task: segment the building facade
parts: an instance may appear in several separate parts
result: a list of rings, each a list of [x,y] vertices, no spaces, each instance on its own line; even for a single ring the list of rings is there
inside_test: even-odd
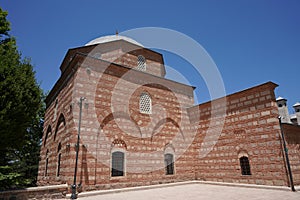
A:
[[[290,185],[283,145],[284,140],[281,136],[281,127],[285,134],[290,156],[290,160],[295,184],[300,184],[300,141],[299,124],[287,120],[280,126],[278,116],[284,113],[279,105],[282,99],[276,101],[274,91],[276,84],[269,82],[199,105],[195,105],[193,93],[195,87],[176,82],[165,78],[166,73],[162,54],[143,47],[132,39],[121,36],[106,36],[95,40],[85,46],[68,50],[60,67],[61,75],[46,99],[46,107],[43,141],[41,148],[38,181],[38,185],[73,184],[76,156],[78,131],[80,131],[80,139],[77,174],[77,182],[83,190],[105,189],[156,184],[192,180],[200,180],[284,186]],[[82,107],[78,104],[83,96]],[[296,103],[295,109],[299,109]],[[299,110],[295,114],[300,114]]]

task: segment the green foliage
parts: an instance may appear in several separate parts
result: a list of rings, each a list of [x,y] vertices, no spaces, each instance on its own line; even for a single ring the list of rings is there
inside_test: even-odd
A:
[[[18,52],[15,39],[8,34],[9,29],[10,31],[9,23],[6,19],[7,13],[0,8],[0,154],[0,190],[25,187],[34,185],[36,181],[39,157],[39,151],[42,135],[44,111],[45,107],[42,100],[43,94],[35,78],[35,73],[29,59],[21,59],[21,54]]]
[[[10,29],[10,25],[8,21],[6,20],[7,12],[3,11],[2,10],[0,7],[0,40],[3,35],[4,35],[8,36],[8,32]]]

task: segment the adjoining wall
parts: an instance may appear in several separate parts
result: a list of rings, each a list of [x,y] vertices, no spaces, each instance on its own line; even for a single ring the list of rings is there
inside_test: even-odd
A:
[[[294,183],[294,185],[300,185],[300,127],[299,125],[287,124],[282,124],[283,131],[284,133],[287,146],[288,150],[289,159],[293,177]]]
[[[272,83],[268,83],[245,90],[226,97],[226,102],[227,106],[224,126],[221,132],[214,132],[223,116],[219,116],[211,117],[211,102],[205,104],[199,105],[200,113],[207,114],[200,117],[200,121],[198,125],[198,131],[197,142],[199,145],[198,150],[201,157],[198,162],[196,178],[202,180],[244,183],[267,185],[287,185],[287,180],[280,139],[280,129],[278,119],[278,113],[273,90],[277,86]],[[245,156],[249,159],[251,175],[242,175],[241,171],[240,160],[241,156]],[[207,153],[206,145],[213,142],[216,142],[211,151]],[[213,139],[209,139],[210,135]]]

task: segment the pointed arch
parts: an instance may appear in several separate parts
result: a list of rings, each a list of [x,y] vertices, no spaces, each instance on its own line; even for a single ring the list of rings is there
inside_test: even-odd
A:
[[[66,123],[64,115],[61,113],[58,119],[58,121],[55,129],[54,140],[55,141],[58,130],[59,127],[62,122],[65,127],[66,125]]]
[[[48,137],[49,137],[49,132],[51,134],[52,133],[52,129],[50,125],[48,125],[48,126],[45,137],[44,142],[44,147],[46,145]]]
[[[142,133],[141,130],[136,121],[135,121],[131,118],[130,117],[127,113],[120,111],[116,112],[111,113],[105,117],[104,118],[101,123],[100,126],[101,129],[103,129],[109,122],[114,120],[118,118],[125,119],[130,121],[134,123],[135,126],[139,132],[139,133],[142,137]]]
[[[173,145],[170,143],[169,143],[165,145],[164,151],[165,153],[169,153],[174,154],[175,153],[175,149]]]
[[[124,148],[126,150],[127,149],[127,145],[126,144],[123,140],[119,139],[115,139],[112,143],[112,148]]]
[[[177,122],[171,118],[169,117],[162,119],[159,121],[158,122],[153,129],[152,133],[151,140],[153,140],[154,134],[157,129],[164,124],[169,122],[173,124],[175,127],[179,129],[180,133],[182,136],[183,140],[185,140],[185,137],[183,132],[181,128]]]

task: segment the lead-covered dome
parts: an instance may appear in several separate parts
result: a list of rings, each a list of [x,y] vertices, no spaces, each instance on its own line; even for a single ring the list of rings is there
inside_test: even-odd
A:
[[[98,44],[108,43],[109,42],[121,40],[124,40],[128,42],[132,43],[136,45],[141,46],[143,47],[144,46],[131,38],[125,36],[119,35],[107,35],[109,36],[104,36],[96,38],[97,39],[92,40],[86,44],[84,45],[86,46]]]

